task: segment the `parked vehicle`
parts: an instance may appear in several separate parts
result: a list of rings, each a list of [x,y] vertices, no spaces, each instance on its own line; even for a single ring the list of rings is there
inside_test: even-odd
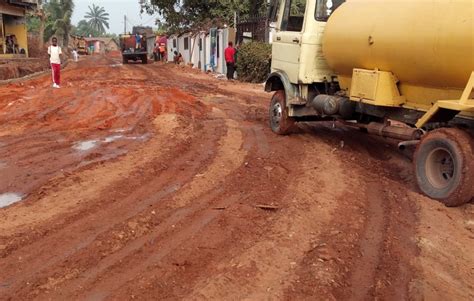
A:
[[[127,65],[130,60],[136,61],[140,61],[144,64],[148,64],[148,58],[153,56],[153,53],[155,45],[155,36],[151,28],[147,27],[142,27],[138,26],[133,28],[132,34],[124,34],[119,36],[120,45],[122,53],[123,63]],[[137,45],[137,36],[140,41],[139,45]]]
[[[410,144],[416,146],[414,161],[416,177],[419,187],[427,196],[441,201],[448,206],[457,206],[470,201],[474,196],[474,144],[472,135],[474,127],[474,102],[472,94],[474,83],[474,33],[472,29],[474,10],[471,0],[445,1],[402,0],[398,1],[336,0],[283,0],[271,2],[271,16],[276,23],[276,32],[273,37],[272,72],[266,83],[265,90],[274,92],[269,111],[271,129],[278,134],[288,134],[295,123],[301,121],[341,120],[347,124],[358,127],[370,133],[400,140],[400,148]]]

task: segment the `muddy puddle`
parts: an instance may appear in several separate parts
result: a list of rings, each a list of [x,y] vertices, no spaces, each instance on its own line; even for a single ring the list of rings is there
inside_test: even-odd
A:
[[[113,142],[117,140],[123,139],[125,137],[122,135],[113,135],[115,136],[110,136],[105,138],[104,141],[105,143],[109,143]]]
[[[99,141],[95,140],[87,140],[89,141],[85,141],[77,143],[73,146],[73,148],[79,151],[87,151],[93,149],[98,146]]]
[[[3,208],[9,206],[22,200],[23,198],[24,197],[20,194],[16,193],[3,193],[5,194],[0,194],[0,208]]]
[[[101,145],[102,144],[106,144],[121,140],[142,141],[146,140],[151,136],[148,134],[137,136],[127,136],[120,134],[128,130],[118,130],[113,132],[117,134],[106,137],[102,139],[90,140],[78,142],[73,145],[73,149],[83,152],[91,150]]]

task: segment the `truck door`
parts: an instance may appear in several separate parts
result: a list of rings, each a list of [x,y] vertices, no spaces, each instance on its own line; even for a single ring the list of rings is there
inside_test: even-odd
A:
[[[280,24],[277,27],[277,33],[273,36],[272,57],[272,68],[278,70],[284,70],[292,83],[298,83],[299,65],[302,39],[304,27],[304,19],[306,8],[306,0],[287,0],[282,2],[283,6],[280,10],[281,15],[278,19]]]

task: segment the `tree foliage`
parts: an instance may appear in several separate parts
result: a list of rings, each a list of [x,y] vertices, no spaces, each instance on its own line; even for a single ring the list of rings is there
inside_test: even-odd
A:
[[[29,31],[36,32],[43,36],[43,41],[48,41],[53,36],[57,36],[62,41],[64,45],[67,45],[72,28],[71,20],[74,8],[74,2],[71,0],[50,0],[48,1],[39,1],[43,3],[43,7],[39,9],[34,13],[28,16],[27,26]]]
[[[152,14],[158,13],[163,21],[160,21],[161,26],[166,27],[173,31],[185,30],[191,28],[198,28],[204,25],[225,25],[223,24],[233,25],[235,12],[240,17],[255,15],[265,10],[267,1],[263,0],[141,0],[142,11]]]
[[[100,7],[93,4],[91,8],[91,6],[89,6],[89,10],[84,17],[87,21],[90,27],[90,29],[99,34],[105,34],[106,30],[106,28],[109,29],[109,14],[105,11],[104,7]]]
[[[81,20],[75,27],[72,32],[73,35],[87,37],[91,36],[93,37],[97,37],[102,35],[100,32],[91,27],[90,23],[86,20]]]

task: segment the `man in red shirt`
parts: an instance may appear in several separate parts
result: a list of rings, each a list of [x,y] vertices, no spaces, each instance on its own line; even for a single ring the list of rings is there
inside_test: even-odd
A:
[[[234,47],[233,46],[233,42],[229,42],[228,45],[228,46],[225,50],[225,57],[227,68],[227,76],[228,80],[232,80],[234,79],[235,65],[235,57],[236,51]]]

